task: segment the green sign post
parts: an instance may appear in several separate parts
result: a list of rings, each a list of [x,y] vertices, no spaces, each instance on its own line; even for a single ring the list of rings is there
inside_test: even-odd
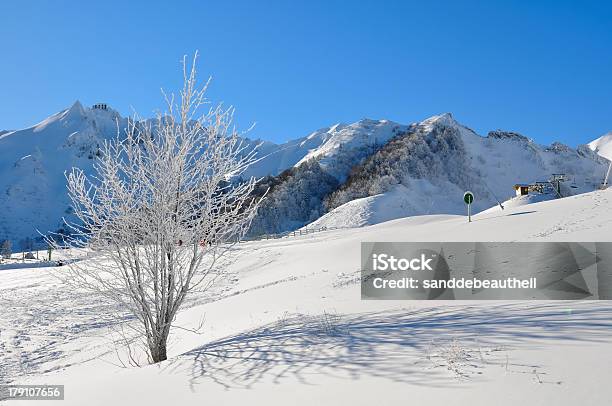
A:
[[[470,191],[466,191],[463,196],[463,199],[466,204],[467,204],[468,212],[468,221],[471,222],[471,204],[473,203],[474,199],[474,194]]]

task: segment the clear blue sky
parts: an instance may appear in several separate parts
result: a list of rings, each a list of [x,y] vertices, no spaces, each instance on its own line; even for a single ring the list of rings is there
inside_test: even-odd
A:
[[[608,1],[417,1],[202,1],[0,1],[0,130],[27,127],[79,99],[86,104],[105,101],[125,115],[132,105],[141,115],[148,115],[161,106],[159,88],[172,89],[180,84],[179,61],[182,55],[200,49],[202,74],[214,76],[210,97],[236,106],[239,125],[244,128],[257,121],[253,136],[279,142],[304,135],[335,122],[352,122],[362,118],[385,118],[407,124],[449,110],[461,122],[482,134],[497,128],[518,131],[544,144],[557,140],[573,145],[589,141],[612,129],[612,2]]]

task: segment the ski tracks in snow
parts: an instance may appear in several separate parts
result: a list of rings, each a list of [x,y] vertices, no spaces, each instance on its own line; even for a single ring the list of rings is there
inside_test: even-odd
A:
[[[612,222],[612,218],[602,218],[600,211],[596,209],[601,206],[610,206],[610,201],[603,192],[599,191],[593,194],[593,206],[585,206],[578,210],[566,213],[566,216],[562,218],[552,226],[540,232],[531,235],[529,238],[547,238],[553,235],[560,234],[565,234],[583,230],[591,229],[593,226],[593,222],[597,223],[596,227],[602,227]],[[584,199],[588,197],[584,195],[575,197],[579,199]]]

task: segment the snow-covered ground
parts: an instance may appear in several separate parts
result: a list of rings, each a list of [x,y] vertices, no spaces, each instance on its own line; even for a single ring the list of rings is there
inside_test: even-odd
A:
[[[439,195],[443,195],[442,189],[453,190],[460,194],[458,187],[447,182],[439,186],[425,180],[415,179],[410,182],[409,187],[400,184],[394,185],[391,191],[368,197],[353,200],[325,214],[321,217],[308,225],[304,228],[350,228],[376,224],[405,217],[413,216],[415,212],[425,210],[425,214],[442,213],[451,213],[457,211],[458,202],[448,199],[440,199]]]
[[[146,404],[200,404],[333,405],[344,404],[573,405],[604,405],[612,398],[609,361],[612,357],[612,303],[605,301],[522,302],[362,301],[360,297],[360,241],[609,241],[612,234],[612,189],[526,205],[509,206],[502,212],[493,211],[477,214],[469,224],[464,216],[438,215],[404,218],[362,228],[344,229],[275,240],[241,243],[237,249],[238,258],[231,269],[238,283],[220,286],[206,296],[199,297],[179,315],[171,339],[168,362],[141,368],[120,367],[112,340],[118,329],[113,307],[63,285],[51,275],[63,268],[0,269],[0,380],[16,383],[45,383],[66,385],[66,405]],[[188,331],[197,328],[204,319],[201,332]]]

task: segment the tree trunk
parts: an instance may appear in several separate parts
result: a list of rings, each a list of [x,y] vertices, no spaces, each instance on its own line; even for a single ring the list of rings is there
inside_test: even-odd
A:
[[[160,339],[156,340],[151,344],[150,349],[151,357],[153,363],[156,363],[167,360],[167,335],[164,337],[160,337]]]

